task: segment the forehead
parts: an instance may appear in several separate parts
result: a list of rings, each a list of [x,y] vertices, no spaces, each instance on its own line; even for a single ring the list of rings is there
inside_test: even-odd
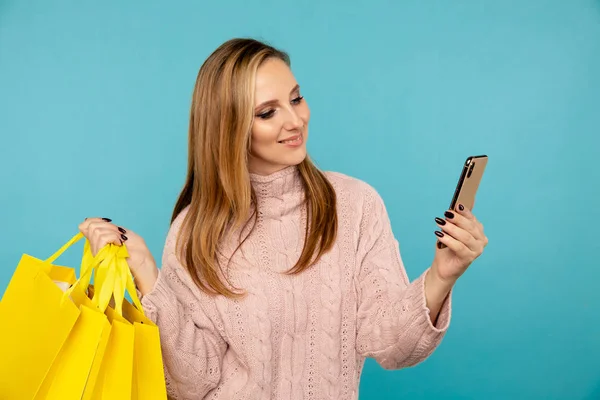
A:
[[[281,96],[288,97],[291,91],[297,84],[296,80],[291,70],[286,63],[279,59],[271,58],[262,63],[257,70],[255,86],[255,96],[258,103],[276,98]]]

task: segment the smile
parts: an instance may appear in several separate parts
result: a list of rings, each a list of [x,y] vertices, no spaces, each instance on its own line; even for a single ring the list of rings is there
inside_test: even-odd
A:
[[[299,135],[294,136],[282,141],[279,141],[280,144],[283,144],[293,146],[297,146],[302,144],[303,142],[303,137],[301,134]]]

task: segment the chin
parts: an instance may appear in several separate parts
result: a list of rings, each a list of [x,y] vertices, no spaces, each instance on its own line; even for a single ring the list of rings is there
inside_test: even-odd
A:
[[[300,164],[306,159],[307,155],[307,153],[305,149],[303,149],[305,150],[296,155],[289,157],[289,159],[285,160],[287,165],[294,166],[296,166]]]

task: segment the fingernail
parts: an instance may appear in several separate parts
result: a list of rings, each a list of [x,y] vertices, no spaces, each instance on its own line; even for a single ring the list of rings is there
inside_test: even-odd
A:
[[[438,217],[436,217],[435,220],[436,223],[443,226],[444,225],[446,224],[446,221]]]
[[[127,241],[128,240],[127,236],[126,236],[122,234],[121,237],[124,241]]]
[[[444,236],[444,233],[440,231],[436,231],[434,232],[436,236],[440,237],[440,238]]]
[[[458,207],[460,211],[464,211],[464,206],[461,204],[460,203]]]
[[[445,217],[446,217],[450,219],[454,218],[454,214],[452,212],[448,211],[447,211],[444,213]]]
[[[118,230],[123,234],[127,233],[126,232],[126,230],[121,227],[118,227]]]
[[[440,249],[442,249],[443,243],[439,242],[437,244],[437,248]]]
[[[106,218],[102,218],[103,221],[108,222],[112,222],[112,219]]]

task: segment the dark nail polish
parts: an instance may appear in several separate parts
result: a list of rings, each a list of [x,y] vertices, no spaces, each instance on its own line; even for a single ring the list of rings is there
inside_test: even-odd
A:
[[[437,248],[440,249],[442,249],[443,245],[444,247],[443,243],[439,242],[437,244]]]
[[[435,220],[437,224],[442,225],[442,226],[446,224],[446,221],[438,217],[436,217]]]
[[[436,236],[440,237],[440,238],[444,236],[444,233],[439,231],[436,231],[434,232]]]
[[[452,212],[448,211],[447,210],[444,214],[446,218],[450,219],[454,218],[454,214]]]
[[[121,227],[118,227],[118,230],[123,234],[127,233],[126,232],[126,230]]]
[[[102,218],[103,221],[108,222],[112,222],[112,219],[108,218]]]
[[[460,211],[464,211],[464,206],[462,204],[458,204],[460,205],[458,206]]]
[[[121,237],[124,241],[127,241],[128,240],[127,236],[126,236],[122,234]]]

